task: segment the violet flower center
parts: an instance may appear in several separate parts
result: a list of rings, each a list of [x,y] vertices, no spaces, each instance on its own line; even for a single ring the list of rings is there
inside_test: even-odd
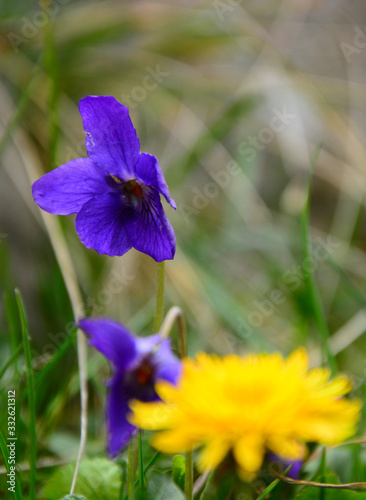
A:
[[[127,192],[131,193],[136,196],[140,198],[142,198],[144,197],[143,190],[139,183],[135,180],[133,179],[126,182],[123,187]]]
[[[125,377],[124,381],[126,393],[134,399],[138,399],[142,401],[151,401],[156,399],[155,386],[154,388],[156,368],[151,356],[147,356],[139,362],[137,366],[132,369],[125,372]]]
[[[113,189],[116,189],[121,192],[126,204],[128,205],[135,206],[139,204],[146,196],[150,191],[148,187],[141,183],[141,184],[135,179],[131,179],[127,181],[123,181],[119,178],[111,174],[110,175],[110,181],[112,184]]]

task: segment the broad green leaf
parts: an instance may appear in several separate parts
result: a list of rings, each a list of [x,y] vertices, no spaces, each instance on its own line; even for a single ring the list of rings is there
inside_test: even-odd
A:
[[[119,500],[120,482],[120,470],[117,464],[101,457],[96,459],[84,460],[81,464],[78,478],[75,490],[78,499],[83,496],[90,500]],[[48,481],[43,491],[43,496],[49,500],[59,500],[62,495],[68,495],[74,472],[75,465],[73,463],[65,466],[56,471]]]
[[[134,500],[184,500],[184,495],[174,483],[169,475],[156,471],[152,471],[147,478],[147,485],[146,489],[136,489],[134,496]]]

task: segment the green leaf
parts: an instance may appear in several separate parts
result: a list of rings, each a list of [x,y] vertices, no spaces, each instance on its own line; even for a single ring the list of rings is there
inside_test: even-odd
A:
[[[49,500],[59,500],[62,495],[66,496],[65,498],[79,498],[83,496],[90,500],[119,500],[120,484],[120,470],[117,464],[104,458],[95,458],[97,459],[84,460],[81,464],[78,479],[76,485],[76,495],[69,497],[67,496],[69,492],[74,472],[75,464],[71,463],[57,470],[48,481],[43,490],[43,496]]]
[[[177,455],[173,457],[172,464],[173,469],[172,474],[173,480],[176,485],[183,491],[185,490],[185,474],[186,468],[185,457],[181,455]]]
[[[184,495],[171,480],[170,476],[166,474],[156,471],[152,471],[149,475],[146,489],[136,488],[134,495],[133,500],[184,500]]]
[[[62,498],[61,500],[88,500],[83,496],[76,495],[72,494],[74,495],[68,495]]]

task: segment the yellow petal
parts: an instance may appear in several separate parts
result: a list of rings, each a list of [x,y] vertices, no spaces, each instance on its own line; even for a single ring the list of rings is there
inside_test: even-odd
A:
[[[152,437],[151,441],[151,445],[158,450],[168,454],[180,453],[192,450],[198,443],[184,433],[176,430],[159,432]]]
[[[267,444],[268,448],[276,454],[285,459],[293,460],[297,461],[303,459],[305,452],[305,448],[303,444],[293,439],[287,438],[281,438],[277,439],[271,439]]]
[[[174,402],[177,396],[177,388],[166,381],[160,380],[156,382],[155,387],[156,392],[163,401],[167,403],[171,403],[174,404]]]
[[[227,454],[231,446],[229,442],[225,440],[220,437],[216,437],[207,443],[206,444],[200,453],[198,461],[198,467],[200,471],[204,472],[212,470],[218,466],[223,460]]]
[[[309,362],[308,356],[305,348],[301,347],[289,355],[289,356],[286,361],[286,365],[289,367],[295,367],[297,372],[298,371],[303,374],[307,370]]]
[[[169,406],[162,402],[157,402],[145,403],[135,400],[130,403],[130,407],[132,412],[127,415],[127,418],[130,423],[136,427],[148,430],[157,430],[164,429],[170,426],[173,410]]]
[[[263,440],[260,436],[252,435],[248,435],[239,439],[234,446],[233,451],[236,460],[240,467],[241,475],[247,478],[256,473],[262,464],[265,451]]]

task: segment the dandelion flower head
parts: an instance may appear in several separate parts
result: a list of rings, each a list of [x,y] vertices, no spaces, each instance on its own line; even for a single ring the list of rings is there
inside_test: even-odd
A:
[[[273,452],[282,457],[295,461],[303,458],[306,443],[315,442],[330,445],[340,443],[355,433],[360,410],[360,403],[357,399],[352,401],[343,397],[352,387],[348,378],[342,375],[330,380],[330,371],[325,368],[308,369],[309,360],[305,349],[299,349],[285,359],[278,353],[245,356],[229,355],[223,357],[198,353],[196,359],[184,359],[181,379],[175,387],[163,381],[157,383],[156,390],[161,401],[146,404],[135,400],[130,406],[133,412],[129,417],[130,422],[140,428],[160,431],[153,436],[152,446],[165,453],[179,453],[199,447],[198,468],[203,472],[215,469],[230,451],[237,462],[239,473],[244,480],[253,479],[258,472],[267,452]]]

